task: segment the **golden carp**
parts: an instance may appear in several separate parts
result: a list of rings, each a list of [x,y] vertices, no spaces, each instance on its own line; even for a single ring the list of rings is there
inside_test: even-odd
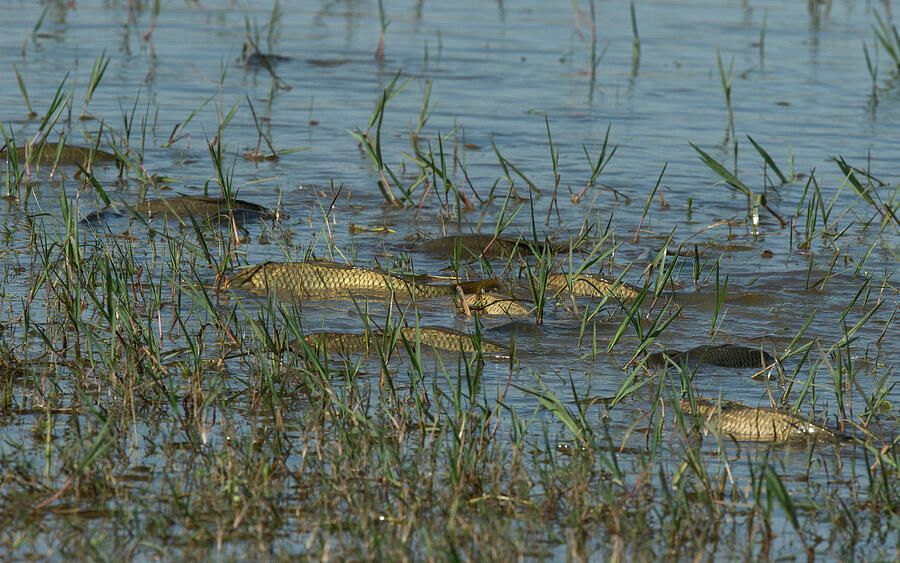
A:
[[[781,442],[808,438],[819,439],[827,439],[835,437],[835,433],[829,429],[786,411],[764,407],[752,407],[736,402],[699,399],[693,409],[687,401],[681,401],[685,414],[693,414],[703,418],[704,430],[730,436],[739,441],[762,441]]]
[[[227,283],[227,287],[259,292],[278,291],[305,297],[337,297],[356,292],[374,293],[383,295],[393,293],[423,298],[456,295],[458,284],[466,294],[497,286],[497,281],[493,279],[459,283],[430,283],[422,280],[421,276],[402,275],[369,268],[357,267],[324,260],[311,259],[299,262],[268,262],[248,267],[237,274]]]
[[[511,317],[521,317],[529,314],[532,309],[519,300],[496,293],[484,293],[480,294],[464,294],[465,304],[472,312],[476,311],[484,315],[505,315]]]
[[[614,278],[600,275],[588,274],[581,274],[573,277],[571,288],[569,287],[567,274],[559,273],[548,275],[547,289],[557,294],[568,293],[575,296],[588,297],[604,297],[608,295],[626,301],[636,299],[642,290],[636,286],[622,282],[617,283]]]

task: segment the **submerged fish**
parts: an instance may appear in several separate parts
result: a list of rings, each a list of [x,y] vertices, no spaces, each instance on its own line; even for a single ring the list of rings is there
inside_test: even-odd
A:
[[[291,60],[290,57],[269,53],[264,53],[257,51],[246,56],[244,63],[247,67],[266,66],[275,63],[287,61]]]
[[[421,277],[391,273],[373,269],[353,266],[322,260],[313,259],[299,262],[268,262],[248,267],[237,274],[228,282],[227,287],[252,291],[282,291],[298,296],[323,297],[333,297],[355,292],[413,294],[418,297],[425,298],[453,295],[457,293],[457,284],[466,294],[496,286],[498,281],[492,279],[459,283],[431,283],[423,281]]]
[[[403,348],[403,339],[413,347],[418,340],[422,346],[441,350],[471,354],[477,350],[469,334],[447,328],[426,326],[424,327],[408,327],[398,328],[398,348]],[[366,354],[377,352],[386,335],[383,331],[377,330],[361,334],[328,332],[312,333],[306,336],[305,341],[313,349],[323,349],[330,354],[342,353],[347,354]],[[480,343],[480,351],[485,355],[501,357],[508,357],[509,350],[505,346],[482,339]]]
[[[642,290],[636,286],[622,282],[617,282],[615,278],[600,275],[582,274],[574,277],[570,288],[567,274],[551,274],[548,278],[547,289],[557,294],[568,293],[575,296],[588,297],[604,297],[608,295],[626,301],[636,299]]]
[[[226,199],[197,196],[187,196],[183,195],[169,198],[151,199],[135,204],[131,209],[149,219],[158,218],[168,218],[189,221],[190,216],[201,222],[217,219],[224,219],[230,217],[230,213],[234,214],[236,221],[241,222],[254,219],[267,219],[273,217],[273,212],[262,206],[249,202],[237,199],[231,200],[229,209],[229,203]],[[114,204],[110,208],[90,213],[84,218],[84,222],[98,222],[111,217],[128,216],[128,206]]]
[[[283,56],[272,53],[263,53],[257,48],[255,44],[250,41],[245,41],[242,49],[242,53],[239,60],[247,67],[268,67],[275,63],[287,61],[291,60],[290,57]]]
[[[532,309],[516,299],[496,293],[483,293],[481,294],[468,294],[464,295],[466,306],[472,311],[477,311],[484,315],[505,315],[511,317],[519,317],[524,316],[530,313]]]
[[[59,143],[45,142],[42,146],[33,148],[29,151],[33,162],[39,162],[43,164],[52,164],[57,161],[57,152],[59,157],[58,164],[63,165],[80,165],[86,168],[89,163],[108,163],[117,160],[115,155],[101,150],[64,144],[60,150]],[[17,145],[15,152],[17,160],[20,165],[24,164],[26,160],[26,147]],[[8,147],[3,147],[0,151],[0,158],[9,158]]]
[[[695,367],[700,364],[708,364],[721,367],[736,368],[749,368],[762,369],[776,362],[772,356],[761,349],[724,344],[715,346],[699,346],[686,351],[668,350],[651,354],[647,357],[644,365],[650,368],[658,368],[668,366],[670,360],[676,365],[684,365]]]
[[[540,254],[546,250],[552,252],[568,251],[568,245],[543,242],[537,242],[509,237],[475,233],[471,234],[452,235],[424,241],[415,245],[414,250],[435,254],[452,255],[459,249],[463,256],[478,258],[483,257],[487,259],[501,258],[514,254],[522,255],[535,253]]]
[[[741,441],[764,441],[781,442],[808,438],[819,439],[829,439],[837,436],[833,431],[786,411],[763,407],[751,407],[737,402],[700,399],[692,410],[687,400],[681,403],[686,414],[691,414],[704,418],[704,429],[711,432],[727,435]]]

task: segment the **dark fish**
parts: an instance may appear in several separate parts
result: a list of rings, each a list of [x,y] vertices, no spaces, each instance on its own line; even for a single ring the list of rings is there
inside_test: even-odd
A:
[[[542,253],[546,250],[553,252],[568,251],[568,245],[552,243],[528,241],[523,239],[485,234],[464,234],[460,235],[452,235],[420,242],[414,246],[415,250],[434,254],[453,255],[459,248],[463,256],[476,258],[481,257],[488,259],[502,258],[513,254],[522,255],[529,255],[533,253]]]
[[[64,144],[60,150],[58,143],[46,142],[41,146],[29,150],[32,161],[44,164],[52,164],[57,161],[57,152],[59,157],[58,164],[71,166],[80,165],[87,168],[89,163],[110,163],[116,160],[116,155],[101,150]],[[26,147],[18,146],[15,150],[17,160],[21,166],[26,162]],[[0,158],[9,158],[8,147],[3,147],[0,151]]]
[[[247,67],[260,66],[266,66],[270,64],[281,62],[289,61],[290,57],[283,56],[275,54],[265,54],[257,51],[248,55],[244,60],[244,62]]]
[[[815,439],[830,439],[836,436],[834,432],[822,426],[806,420],[787,411],[763,407],[751,407],[738,402],[700,399],[693,410],[687,400],[681,403],[686,414],[692,414],[703,418],[704,430],[730,436],[737,440],[746,441],[780,442],[810,438]]]
[[[467,293],[475,292],[495,286],[498,282],[492,279],[473,282],[453,283],[431,283],[423,281],[421,277],[397,274],[322,260],[308,260],[299,262],[267,262],[249,267],[236,274],[227,284],[230,288],[261,292],[276,290],[299,296],[324,298],[341,296],[356,292],[366,292],[387,295],[393,292],[398,295],[413,294],[422,298],[457,295],[457,284]]]
[[[644,365],[650,368],[666,367],[670,361],[677,365],[696,366],[700,364],[708,364],[721,367],[736,368],[749,368],[762,369],[776,362],[771,355],[760,349],[725,344],[716,346],[699,346],[687,351],[669,350],[650,354],[646,360]]]
[[[268,68],[272,65],[281,62],[289,61],[291,57],[282,56],[270,53],[263,53],[250,41],[245,41],[240,59],[246,67],[261,67]]]
[[[351,59],[346,58],[344,59],[306,59],[306,62],[314,66],[323,67],[328,67],[341,65],[349,63],[354,61]]]
[[[151,199],[135,204],[131,209],[149,219],[160,218],[178,219],[189,223],[191,216],[201,224],[211,220],[229,218],[229,205],[226,199],[197,196],[178,196],[173,198]],[[238,222],[242,222],[254,219],[268,219],[273,217],[273,212],[262,206],[249,202],[235,199],[230,202],[230,208]],[[128,216],[128,208],[117,205],[110,209],[89,213],[82,222],[96,223],[111,217]]]
[[[404,327],[398,329],[398,348],[402,348],[403,339],[412,346],[418,340],[422,346],[440,350],[470,354],[476,351],[471,337],[467,333],[440,327],[424,326],[426,327]],[[367,355],[378,350],[385,337],[384,332],[376,330],[361,334],[350,333],[321,332],[308,334],[305,339],[308,345],[315,350],[324,348],[329,354],[360,354]],[[485,355],[500,357],[508,357],[509,350],[505,346],[482,339],[480,343],[480,350]],[[291,346],[297,350],[296,343]]]

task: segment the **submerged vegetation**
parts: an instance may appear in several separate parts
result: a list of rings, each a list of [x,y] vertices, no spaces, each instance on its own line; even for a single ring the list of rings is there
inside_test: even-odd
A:
[[[476,559],[842,558],[891,558],[900,539],[900,430],[895,380],[897,289],[891,274],[900,262],[900,180],[858,158],[833,157],[824,167],[796,173],[793,153],[784,158],[763,137],[747,135],[755,168],[738,167],[740,95],[717,49],[709,70],[724,88],[729,123],[723,145],[686,137],[681,156],[705,190],[680,202],[666,183],[670,164],[643,162],[654,182],[637,189],[612,172],[621,149],[613,126],[604,124],[594,148],[557,132],[552,115],[541,114],[540,159],[518,159],[517,144],[501,134],[470,143],[462,126],[437,129],[431,79],[391,70],[373,97],[367,122],[335,134],[358,151],[355,163],[332,162],[333,182],[296,189],[291,162],[299,149],[276,149],[280,108],[297,58],[274,54],[282,10],[276,2],[264,40],[256,20],[245,15],[245,52],[223,64],[216,95],[199,100],[158,137],[152,103],[138,89],[116,119],[100,99],[118,65],[104,50],[97,54],[83,100],[76,98],[72,76],[60,77],[47,107],[15,67],[28,119],[1,122],[0,185],[11,210],[7,212],[0,304],[0,477],[0,546],[14,557],[147,558]],[[630,3],[631,80],[652,72],[653,36]],[[376,67],[389,66],[400,18],[391,19],[378,1]],[[238,71],[270,81],[265,101],[245,92],[225,104],[226,74]],[[597,54],[597,15],[592,0],[584,11],[575,5],[576,25],[590,25],[590,101],[606,48]],[[149,39],[165,34],[165,5],[137,2]],[[419,100],[405,127],[387,116],[403,98]],[[874,33],[886,50],[897,32],[880,19]],[[354,165],[369,184],[344,185],[341,170]],[[203,142],[192,150],[189,123],[202,120]],[[316,70],[354,62],[316,59]],[[698,223],[703,205],[718,208]]]

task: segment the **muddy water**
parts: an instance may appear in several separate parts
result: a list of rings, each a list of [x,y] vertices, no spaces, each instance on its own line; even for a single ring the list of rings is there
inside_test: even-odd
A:
[[[634,64],[629,10],[620,3],[597,4],[597,51],[606,51],[591,77],[589,7],[536,2],[448,4],[390,3],[383,61],[373,59],[379,33],[377,3],[320,3],[281,6],[271,43],[265,39],[271,6],[169,3],[160,11],[149,41],[150,7],[137,1],[130,15],[126,3],[81,2],[6,5],[0,40],[8,62],[0,66],[0,121],[20,141],[34,135],[41,121],[29,118],[11,62],[16,62],[35,112],[43,113],[67,72],[74,87],[71,117],[65,112],[50,140],[63,131],[71,142],[86,147],[103,123],[104,135],[124,135],[122,114],[136,107],[131,144],[140,147],[141,119],[145,120],[143,167],[169,186],[147,191],[131,171],[121,180],[111,165],[94,172],[111,199],[133,205],[144,196],[220,195],[206,144],[235,103],[239,108],[220,136],[239,197],[287,214],[276,228],[265,222],[244,225],[242,251],[250,264],[315,255],[369,266],[393,264],[410,257],[416,273],[454,274],[451,259],[406,252],[410,239],[471,231],[493,232],[498,221],[509,222],[505,235],[533,234],[566,244],[586,224],[615,231],[604,248],[617,244],[611,273],[639,286],[656,280],[651,261],[665,247],[700,252],[703,271],[695,286],[692,257],[679,262],[675,303],[683,309],[650,350],[732,342],[782,354],[812,316],[797,345],[814,341],[806,362],[791,356],[784,365],[794,395],[814,372],[804,412],[832,424],[836,411],[828,350],[884,296],[885,302],[850,342],[849,361],[859,371],[858,392],[871,394],[900,351],[900,338],[888,320],[898,310],[891,276],[898,266],[897,224],[881,229],[881,217],[846,185],[831,158],[838,155],[890,185],[876,188],[885,201],[900,177],[896,124],[900,114],[900,91],[883,52],[874,91],[860,44],[872,45],[873,6],[858,2],[800,3],[643,2],[636,6],[641,58]],[[488,337],[529,350],[519,377],[542,376],[549,389],[564,398],[615,396],[638,340],[630,329],[610,356],[604,351],[624,316],[611,307],[582,324],[589,300],[548,304],[542,328],[513,331],[502,316],[482,320]],[[408,131],[416,128],[430,81],[429,119],[418,136],[420,147],[436,149],[442,136],[448,171],[476,205],[470,212],[446,205],[444,186],[417,186],[405,209],[387,207],[376,185],[380,177],[348,131],[365,130],[379,97],[399,71],[406,88],[389,100],[381,127],[382,156],[407,188],[417,177]],[[54,228],[62,185],[83,216],[103,205],[91,187],[81,190],[71,168],[47,177],[48,170],[0,211],[4,233],[5,317],[18,318],[31,274],[18,251],[30,240],[21,222],[27,213]],[[734,172],[733,141],[715,55],[718,47],[726,73],[733,61],[732,105],[738,144],[737,176],[789,224],[762,209],[757,234],[747,224],[747,198],[724,186],[687,143],[694,143]],[[709,368],[693,377],[699,392],[757,406],[788,388],[720,368]],[[319,303],[303,307],[310,329],[360,332],[359,308],[349,302]],[[262,49],[288,58],[274,64],[277,82],[265,67],[240,62],[246,18],[259,24]],[[472,325],[445,299],[422,303],[416,310],[422,324],[472,331]],[[573,204],[591,174],[583,149],[598,154],[608,125],[618,151],[597,180],[620,194],[593,185]],[[642,391],[610,413],[611,428],[621,436],[650,406],[652,393]],[[146,247],[146,226],[137,224],[137,254],[157,276],[164,272],[165,237]],[[305,149],[274,160],[247,160],[242,155],[257,150],[258,133],[246,97],[275,149]],[[91,119],[78,121],[94,59],[105,49],[111,61],[86,110]],[[783,172],[804,175],[782,186],[745,135],[765,148]],[[528,415],[535,407],[534,397],[513,391],[506,401]],[[133,221],[127,216],[108,222],[99,237],[122,234]],[[487,362],[487,381],[506,380],[509,363]],[[819,207],[811,210],[807,179],[813,168],[820,187]],[[556,187],[546,122],[559,158]],[[491,144],[541,192],[500,162]],[[728,280],[721,307],[716,307],[716,262],[720,287]],[[351,231],[350,222],[369,228],[388,226],[393,232]],[[12,323],[4,338],[21,344],[22,332]],[[894,413],[884,419],[888,434],[899,432]],[[192,233],[170,224],[171,236],[191,239]],[[523,199],[502,204],[511,184]],[[666,291],[645,317],[663,312]],[[460,275],[476,279],[486,273],[476,266]],[[372,302],[371,316],[384,316],[384,303]],[[804,231],[811,215],[818,219],[810,237]],[[885,397],[900,408],[900,390]],[[643,212],[664,167],[658,191]],[[201,271],[207,283],[215,276],[210,268]]]

